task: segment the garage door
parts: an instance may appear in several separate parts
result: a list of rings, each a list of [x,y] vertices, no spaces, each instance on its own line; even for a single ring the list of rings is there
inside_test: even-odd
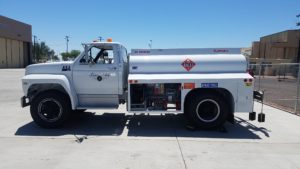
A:
[[[24,57],[23,42],[21,41],[19,41],[19,50],[20,48],[19,53],[19,63],[20,61],[19,66],[21,68],[25,67],[24,66]]]
[[[7,49],[7,67],[10,68],[12,67],[12,51],[11,47],[12,45],[11,44],[12,40],[8,39],[6,39],[6,43],[7,47],[6,45]]]
[[[20,67],[20,45],[19,41],[15,40],[12,40],[12,66],[13,68],[17,68]]]
[[[4,38],[0,38],[0,68],[5,68],[7,67],[6,58],[6,40]]]

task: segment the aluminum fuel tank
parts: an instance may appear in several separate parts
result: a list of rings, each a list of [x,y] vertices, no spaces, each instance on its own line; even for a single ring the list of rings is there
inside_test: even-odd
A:
[[[188,50],[184,49],[178,50],[174,50],[169,49],[166,51],[161,51],[161,52],[151,49],[153,50],[144,50],[140,53],[138,53],[142,50],[132,50],[132,54],[129,59],[129,69],[130,73],[135,74],[153,74],[194,73],[243,73],[247,71],[247,61],[245,56],[241,54],[237,54],[241,51],[236,51],[232,52],[228,49],[208,49]]]

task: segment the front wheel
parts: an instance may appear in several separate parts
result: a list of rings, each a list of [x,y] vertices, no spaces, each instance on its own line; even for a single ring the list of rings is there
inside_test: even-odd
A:
[[[188,98],[185,110],[185,114],[186,114],[190,122],[191,122],[196,126],[200,128],[208,129],[212,129],[221,126],[226,121],[229,111],[228,106],[225,101],[224,98],[218,95],[214,94],[196,94],[191,97]]]
[[[42,127],[47,128],[56,128],[61,126],[66,121],[70,114],[71,110],[70,102],[67,96],[61,93],[53,91],[48,91],[50,92],[45,92],[38,95],[34,98],[31,104],[30,111],[31,111],[31,115],[35,123]]]

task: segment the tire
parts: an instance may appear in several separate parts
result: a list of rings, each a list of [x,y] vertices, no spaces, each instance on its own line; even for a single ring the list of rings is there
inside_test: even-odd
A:
[[[44,128],[57,128],[63,125],[66,120],[67,120],[69,116],[71,111],[71,107],[69,99],[65,94],[59,92],[53,91],[48,91],[37,95],[33,100],[30,107],[31,116],[36,124]]]
[[[73,113],[76,114],[81,114],[85,112],[87,110],[85,109],[76,109],[78,110],[73,110]]]
[[[199,128],[206,129],[214,129],[224,124],[226,120],[229,113],[229,109],[224,98],[216,94],[207,94],[203,93],[205,94],[194,94],[189,97],[187,101],[184,114],[185,113],[189,121],[194,125]]]

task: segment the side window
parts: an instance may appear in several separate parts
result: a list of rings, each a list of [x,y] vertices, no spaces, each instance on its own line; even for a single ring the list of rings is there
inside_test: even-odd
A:
[[[106,50],[107,54],[106,58],[105,56],[103,62],[106,64],[113,64],[114,62],[114,54],[113,50]]]
[[[113,50],[111,49],[103,49],[95,47],[92,47],[88,52],[88,57],[83,57],[80,61],[81,64],[87,64],[91,63],[98,64],[112,64],[114,63],[114,59]]]

